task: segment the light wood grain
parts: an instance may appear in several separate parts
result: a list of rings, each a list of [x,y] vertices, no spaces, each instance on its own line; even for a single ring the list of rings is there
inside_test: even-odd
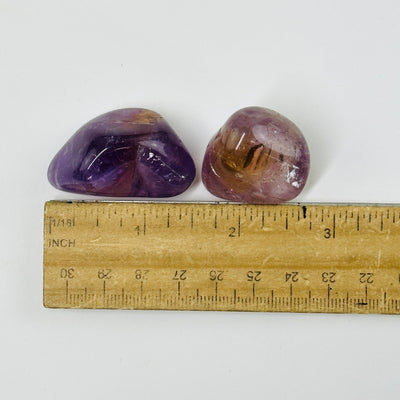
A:
[[[374,313],[400,314],[400,208],[396,206],[328,205],[281,205],[275,206],[195,203],[85,202],[62,202],[52,201],[45,204],[44,230],[44,306],[55,308],[165,309],[184,310],[288,311],[299,312]]]

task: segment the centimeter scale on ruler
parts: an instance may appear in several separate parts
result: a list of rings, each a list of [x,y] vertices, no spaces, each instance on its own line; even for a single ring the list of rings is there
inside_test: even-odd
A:
[[[166,309],[177,310],[207,310],[380,313],[400,314],[400,207],[388,205],[248,205],[221,203],[64,202],[51,201],[45,204],[44,233],[44,306],[54,308]]]

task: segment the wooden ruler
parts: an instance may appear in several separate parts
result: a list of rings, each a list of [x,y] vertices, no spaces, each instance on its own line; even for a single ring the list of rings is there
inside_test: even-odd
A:
[[[44,233],[44,303],[45,307],[68,308],[271,311],[400,314],[400,207],[382,205],[250,205],[194,203],[86,202],[65,202],[51,201],[45,204]]]

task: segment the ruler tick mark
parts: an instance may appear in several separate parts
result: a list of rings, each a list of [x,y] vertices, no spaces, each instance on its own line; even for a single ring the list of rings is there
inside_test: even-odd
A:
[[[327,297],[328,309],[330,306],[330,293],[332,289],[330,285],[328,283],[327,288]]]
[[[336,236],[336,216],[334,212],[333,217],[333,225],[332,234],[333,240]]]

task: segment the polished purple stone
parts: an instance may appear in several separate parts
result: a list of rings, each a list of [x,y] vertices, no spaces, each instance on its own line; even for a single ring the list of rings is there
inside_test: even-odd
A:
[[[124,197],[168,197],[175,196],[183,192],[191,185],[196,173],[194,163],[189,153],[177,135],[163,118],[158,114],[150,110],[135,108],[112,111],[94,118],[79,129],[60,150],[53,159],[48,170],[48,178],[51,184],[61,190],[85,194]]]
[[[208,145],[204,158],[202,169],[202,180],[208,190],[216,196],[229,200],[250,203],[265,203],[274,204],[284,202],[295,198],[303,189],[308,176],[310,165],[310,159],[309,150],[305,139],[298,127],[288,119],[276,112],[262,107],[248,107],[235,112],[212,139]]]

